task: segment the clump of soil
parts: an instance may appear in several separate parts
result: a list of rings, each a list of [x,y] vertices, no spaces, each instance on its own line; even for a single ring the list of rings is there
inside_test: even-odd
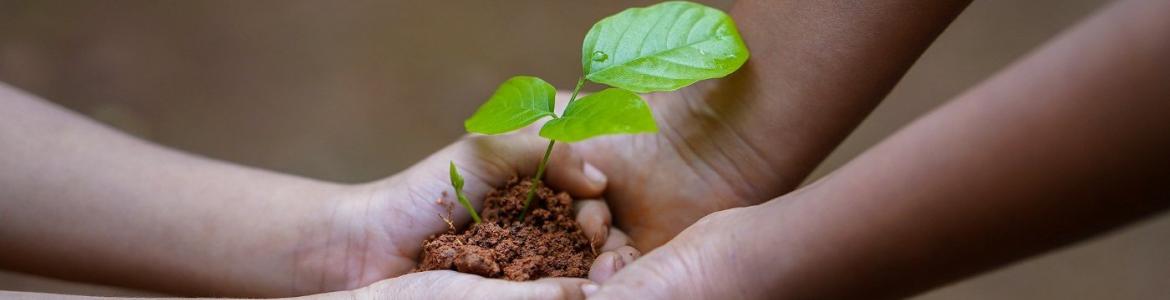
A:
[[[513,178],[502,188],[498,188],[487,195],[481,215],[484,222],[472,225],[466,230],[457,234],[453,229],[446,233],[428,238],[423,244],[421,262],[414,271],[442,270],[446,269],[475,274],[491,278],[503,278],[517,281],[532,280],[545,277],[585,277],[597,253],[575,220],[572,208],[572,198],[565,192],[555,193],[547,187],[540,187],[523,222],[518,221],[531,181]]]

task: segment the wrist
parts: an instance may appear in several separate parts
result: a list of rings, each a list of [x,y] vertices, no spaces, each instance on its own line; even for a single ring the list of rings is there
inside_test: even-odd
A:
[[[824,204],[830,202],[822,193],[818,193],[815,188],[805,188],[760,205],[754,217],[745,217],[747,225],[758,229],[762,234],[752,234],[749,258],[741,261],[749,262],[738,266],[744,283],[763,295],[784,298],[798,298],[847,297],[849,289],[838,285],[861,272],[864,257],[871,255],[872,249],[845,244],[852,236],[841,228],[856,225],[856,220],[833,220]]]
[[[275,216],[271,222],[281,225],[275,243],[263,243],[257,246],[278,255],[282,264],[276,266],[279,273],[267,274],[271,276],[278,274],[286,292],[279,295],[286,296],[302,295],[321,296],[315,294],[347,290],[358,286],[351,278],[363,257],[352,253],[365,253],[367,233],[370,225],[367,213],[374,191],[369,185],[330,185],[301,190],[288,205],[281,205],[286,212]]]
[[[213,284],[206,294],[259,297],[296,296],[322,292],[322,280],[328,279],[327,265],[321,259],[331,252],[340,227],[333,225],[340,219],[335,214],[352,196],[355,187],[301,178],[285,178],[290,180],[254,185],[258,193],[232,204],[232,208],[219,216],[214,230],[207,235],[205,244],[217,245],[202,256],[211,260],[193,266],[211,280]]]
[[[771,278],[776,278],[793,258],[784,247],[786,242],[780,233],[784,229],[776,200],[757,205],[729,210],[729,215],[724,217],[726,223],[731,227],[726,229],[733,234],[719,233],[723,243],[734,249],[721,260],[725,273],[720,275],[719,283],[714,287],[717,291],[711,295],[734,295],[743,299],[767,299],[776,297],[780,291],[772,289],[776,282]]]
[[[304,217],[295,222],[295,239],[286,256],[291,262],[292,295],[304,295],[361,288],[377,281],[407,273],[412,269],[423,239],[447,227],[440,217],[444,212],[434,202],[435,195],[417,192],[418,187],[406,185],[405,172],[389,178],[365,184],[341,186],[331,189],[315,200],[307,201],[310,208]]]

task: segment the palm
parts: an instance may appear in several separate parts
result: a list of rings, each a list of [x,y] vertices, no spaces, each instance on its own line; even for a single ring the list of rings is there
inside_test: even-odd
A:
[[[448,162],[455,161],[466,179],[464,191],[473,202],[478,202],[494,187],[504,185],[512,176],[524,176],[534,171],[548,141],[534,136],[509,135],[498,137],[468,137],[438,152],[406,170],[390,178],[354,187],[351,192],[326,210],[332,212],[327,225],[312,228],[327,228],[326,232],[318,231],[305,234],[309,238],[302,242],[296,262],[301,269],[320,271],[297,274],[297,289],[304,291],[330,291],[357,288],[384,279],[408,273],[417,265],[422,241],[429,236],[446,231],[450,226],[444,218],[448,216],[456,228],[470,220],[467,211],[455,203],[448,177]],[[582,159],[558,148],[554,153],[546,178],[548,184],[562,189],[578,198],[599,196],[605,184],[589,184],[581,170]],[[606,231],[607,228],[584,228],[587,234]]]

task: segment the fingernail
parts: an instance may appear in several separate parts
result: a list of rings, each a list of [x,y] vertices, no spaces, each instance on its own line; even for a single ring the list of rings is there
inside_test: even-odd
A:
[[[584,173],[588,180],[592,183],[600,186],[605,185],[607,181],[607,177],[598,169],[589,163],[585,163],[584,169]]]
[[[615,273],[624,267],[625,263],[626,262],[622,259],[620,253],[619,255],[615,255],[613,258],[612,265],[612,269],[614,273]]]
[[[586,283],[581,286],[581,289],[585,296],[590,296],[595,293],[599,289],[598,285],[591,283]]]

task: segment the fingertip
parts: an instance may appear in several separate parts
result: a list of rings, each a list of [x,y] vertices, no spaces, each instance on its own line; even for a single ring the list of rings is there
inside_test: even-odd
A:
[[[617,228],[611,227],[609,230],[607,238],[605,244],[601,247],[602,251],[612,251],[620,247],[625,246],[629,246],[630,240],[628,236],[623,232]]]
[[[637,249],[631,246],[623,246],[618,248],[613,251],[622,261],[622,266],[631,264],[641,256],[641,252]]]
[[[617,264],[624,264],[624,263],[616,252],[605,252],[596,257],[592,265],[588,274],[588,278],[594,282],[603,283],[615,274],[622,267]]]
[[[576,214],[576,220],[589,240],[591,244],[595,249],[600,248],[607,242],[612,218],[607,205],[604,201],[593,199],[585,199],[574,202]]]
[[[591,163],[585,162],[584,164],[583,171],[586,178],[590,183],[594,189],[601,191],[604,190],[607,185],[608,180],[605,174],[593,165]]]
[[[588,283],[581,286],[581,290],[585,297],[588,297],[594,294],[598,291],[600,287],[596,284],[590,283]]]
[[[598,256],[594,261],[587,277],[591,280],[598,283],[603,283],[639,258],[641,254],[638,250],[630,246],[622,246],[612,251],[607,251]]]
[[[599,198],[606,187],[607,179],[605,175],[595,167],[585,162],[582,157],[575,153],[569,144],[558,144],[554,151],[547,168],[547,179],[550,184],[568,193],[577,198]]]
[[[577,278],[567,278],[560,277],[556,278],[545,278],[537,280],[536,282],[542,284],[548,284],[555,285],[557,294],[549,294],[535,295],[535,298],[548,299],[583,299],[587,296],[584,293],[584,286],[592,284],[589,280]]]

